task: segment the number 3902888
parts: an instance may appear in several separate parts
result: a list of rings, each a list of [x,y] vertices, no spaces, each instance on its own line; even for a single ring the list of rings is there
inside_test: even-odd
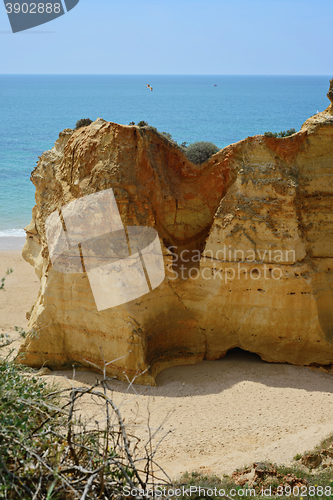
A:
[[[29,14],[44,13],[53,13],[57,14],[61,12],[61,4],[59,3],[51,4],[53,3],[25,3],[21,4],[17,3],[6,3],[6,10],[8,14],[14,13],[18,14],[19,13]]]

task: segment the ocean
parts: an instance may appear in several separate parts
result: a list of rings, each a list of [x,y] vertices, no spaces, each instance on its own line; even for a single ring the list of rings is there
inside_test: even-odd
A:
[[[269,131],[277,132],[292,128],[299,130],[306,119],[330,105],[326,96],[329,86],[329,76],[253,76],[109,75],[0,75],[0,107],[1,111],[0,132],[0,238],[21,237],[25,234],[23,228],[31,221],[31,210],[34,205],[34,187],[30,180],[30,174],[42,153],[53,147],[60,131],[66,128],[74,128],[78,118],[88,118],[94,120],[98,117],[122,124],[144,120],[161,131],[169,132],[177,142],[211,141],[221,148],[247,137]],[[148,82],[153,88],[152,92],[145,87]]]

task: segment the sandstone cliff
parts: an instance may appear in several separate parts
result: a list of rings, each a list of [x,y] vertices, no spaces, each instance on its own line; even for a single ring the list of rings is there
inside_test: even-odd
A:
[[[75,131],[67,129],[61,133],[53,149],[42,155],[31,177],[36,189],[36,202],[31,223],[26,227],[27,241],[23,250],[23,257],[33,265],[41,282],[40,291],[30,315],[30,329],[38,332],[28,336],[20,350],[20,361],[36,368],[44,364],[52,369],[103,366],[103,357],[109,363],[107,372],[123,379],[144,371],[137,382],[155,384],[155,375],[166,367],[222,357],[231,348],[238,347],[259,354],[263,360],[303,365],[333,363],[333,84],[328,96],[332,103],[326,110],[308,119],[298,133],[286,138],[255,136],[224,148],[199,167],[188,161],[180,149],[148,127],[124,126],[98,119],[89,126]],[[158,232],[163,253],[166,277],[158,287],[137,299],[116,307],[98,311],[86,273],[61,273],[51,263],[45,233],[45,222],[48,216],[74,200],[109,188],[113,190],[124,226],[150,226]]]

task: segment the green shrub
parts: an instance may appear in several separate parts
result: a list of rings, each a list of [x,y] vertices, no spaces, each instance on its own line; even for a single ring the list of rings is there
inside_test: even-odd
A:
[[[277,135],[279,134],[271,132],[269,131],[270,132],[265,132],[264,135],[266,137],[275,137],[275,138],[279,136]]]
[[[176,140],[174,140],[169,132],[160,132],[156,127],[149,125],[147,121],[142,120],[137,123],[137,126],[141,127],[145,127],[149,130],[154,132],[167,139],[171,143],[179,148],[187,157],[191,162],[197,164],[201,164],[205,162],[209,157],[216,153],[219,149],[216,145],[210,142],[200,141],[201,142],[196,142],[190,145],[185,141],[180,144],[178,144]],[[136,124],[133,120],[128,125],[132,126]]]
[[[284,135],[285,137],[288,136],[295,134],[296,132],[295,128],[290,128],[292,129],[288,129],[284,134],[286,135]],[[282,134],[283,134],[283,132],[279,133]],[[280,136],[283,137],[283,135]]]
[[[278,133],[266,132],[264,134],[265,137],[271,137],[280,138],[287,137],[292,135],[297,132],[296,131],[295,128],[292,128],[286,131],[282,131]]]
[[[12,361],[2,360],[0,366],[0,497],[12,500],[32,498],[33,494],[37,490],[42,462],[46,463],[50,468],[58,466],[56,456],[60,446],[55,437],[49,432],[49,426],[45,424],[49,418],[53,419],[53,431],[58,426],[67,424],[63,416],[59,417],[56,398],[47,398],[50,392],[45,383],[36,377],[26,368],[16,364]],[[54,475],[49,474],[49,479],[44,478],[41,490],[46,495],[54,479]]]
[[[88,500],[99,498],[122,498],[122,486],[128,484],[149,490],[156,479],[154,457],[156,449],[152,446],[153,432],[143,452],[138,455],[137,448],[139,440],[132,432],[129,436],[118,408],[107,395],[107,391],[112,391],[111,379],[104,379],[89,387],[75,387],[52,392],[45,382],[41,380],[25,367],[4,360],[0,362],[0,497],[9,500],[44,500],[48,499],[59,500],[84,498]],[[96,406],[104,405],[104,409],[107,419],[96,423],[93,428],[79,416],[81,409],[81,397],[93,395]],[[167,485],[167,477],[160,474],[161,481]]]
[[[5,282],[6,277],[3,277],[0,281],[0,290],[4,290]],[[13,270],[12,268],[8,268],[6,272],[6,275],[12,274]]]
[[[137,123],[137,126],[142,127],[147,127],[147,129],[156,133],[165,138],[170,142],[184,151],[186,148],[187,150],[188,143],[184,142],[180,144],[178,144],[176,140],[173,139],[171,134],[169,132],[165,132],[165,131],[161,132],[155,127],[148,124],[148,122],[142,120]],[[135,121],[134,123],[133,121],[128,124],[130,125],[135,125]],[[216,150],[217,152],[217,149],[215,145]]]
[[[161,132],[161,136],[162,135],[171,142],[176,142],[172,139],[172,135],[170,133],[166,132]]]
[[[75,129],[78,130],[79,128],[87,126],[94,122],[88,118],[84,119],[81,119],[77,121]]]
[[[104,378],[90,387],[72,387],[60,390],[53,390],[32,370],[9,360],[8,356],[4,359],[0,359],[0,498],[8,500],[65,500],[83,499],[87,500],[121,498],[123,486],[127,484],[145,490],[150,490],[156,481],[155,445],[151,444],[157,430],[152,433],[148,425],[149,437],[142,453],[138,453],[137,447],[140,440],[132,432],[129,436],[119,409],[107,394],[113,392],[112,379],[106,378],[106,362],[103,370]],[[100,422],[96,421],[94,427],[80,417],[81,407],[81,397],[93,395],[97,408],[104,404],[104,414],[107,418]],[[10,344],[2,333],[0,343],[0,350]],[[162,483],[167,484],[167,477],[160,468],[159,478]],[[4,290],[5,277],[0,280],[0,289]]]
[[[190,161],[195,164],[202,164],[218,151],[218,147],[214,144],[210,142],[201,141],[190,144],[186,147],[185,154]]]

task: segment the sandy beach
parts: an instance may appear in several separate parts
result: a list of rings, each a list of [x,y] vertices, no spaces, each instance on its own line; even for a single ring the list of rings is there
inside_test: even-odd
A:
[[[15,326],[26,328],[28,322],[26,318],[26,314],[31,308],[37,296],[39,288],[39,280],[35,273],[33,267],[24,261],[21,255],[22,251],[18,247],[20,243],[15,241],[11,244],[17,247],[9,251],[2,249],[4,245],[0,246],[0,280],[6,273],[7,269],[12,268],[14,272],[6,277],[5,289],[0,298],[0,331],[5,332],[11,332]],[[12,238],[12,240],[20,240],[22,238]]]
[[[264,362],[255,354],[236,350],[228,353],[225,358],[214,362],[204,361],[193,366],[181,366],[165,370],[157,376],[157,387],[152,388],[140,386],[129,389],[126,383],[114,380],[112,396],[121,409],[126,425],[144,440],[147,436],[147,420],[150,413],[150,427],[157,428],[161,425],[164,433],[168,433],[159,448],[156,459],[174,479],[183,472],[196,470],[206,473],[229,474],[235,469],[259,460],[268,460],[279,463],[289,463],[296,454],[310,450],[329,434],[333,432],[333,373],[283,364],[272,364]],[[14,326],[27,328],[26,312],[30,310],[38,293],[39,283],[33,268],[22,259],[21,250],[0,250],[0,277],[4,276],[7,268],[14,268],[14,272],[6,279],[5,291],[0,291],[0,332],[15,335]],[[50,382],[55,381],[63,387],[74,385],[86,385],[96,381],[96,374],[89,372],[76,372],[73,380],[73,373],[67,372],[51,372],[47,377]],[[88,397],[82,405],[82,414],[103,420],[101,409]]]

